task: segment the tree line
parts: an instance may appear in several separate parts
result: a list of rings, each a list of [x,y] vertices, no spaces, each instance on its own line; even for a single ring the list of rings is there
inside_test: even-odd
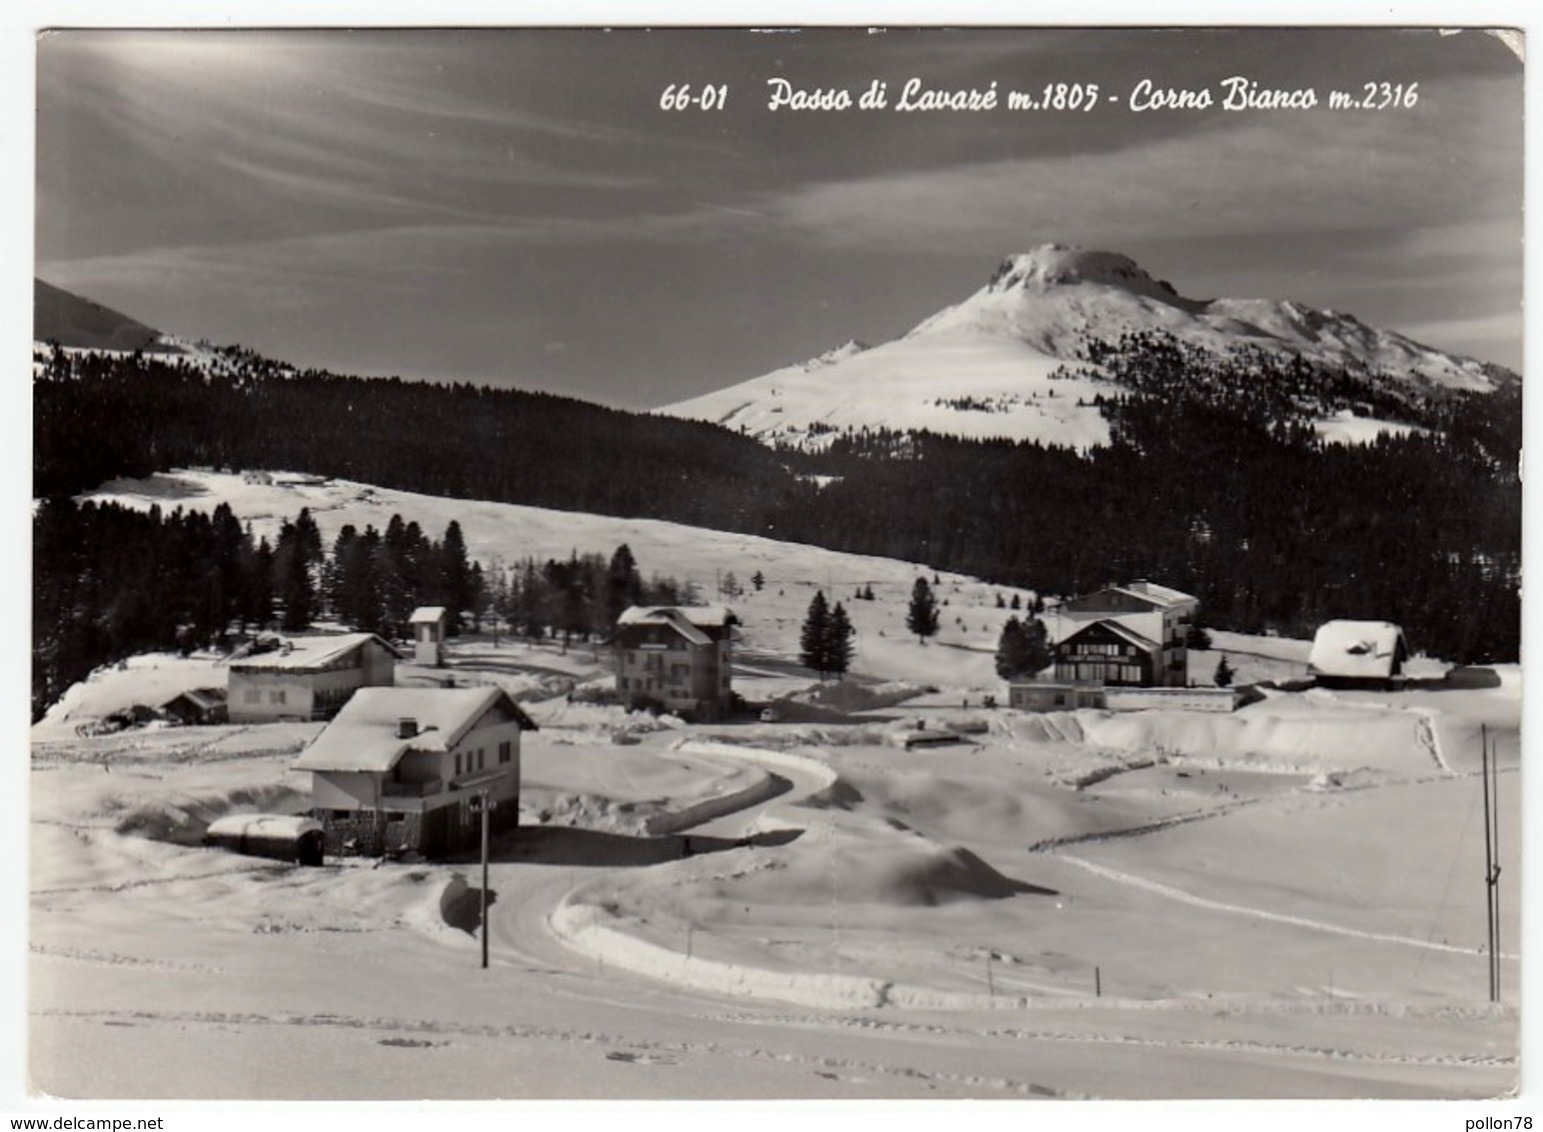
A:
[[[1112,443],[1085,453],[1039,443],[969,440],[876,428],[836,434],[819,451],[773,450],[711,425],[606,409],[548,395],[278,371],[239,351],[215,369],[178,361],[43,351],[36,360],[34,491],[40,499],[171,466],[283,467],[429,493],[670,520],[918,562],[1048,594],[1083,594],[1115,580],[1146,576],[1198,595],[1208,624],[1240,631],[1306,636],[1334,616],[1399,621],[1415,648],[1462,663],[1516,659],[1520,650],[1521,391],[1514,380],[1487,394],[1453,392],[1246,351],[1220,357],[1153,335],[1131,335],[1096,352]],[[1313,420],[1340,407],[1404,424],[1411,431],[1359,445],[1325,443],[1314,431]],[[569,599],[562,618],[578,626],[577,600]]]
[[[328,549],[308,509],[283,520],[273,541],[242,525],[224,502],[211,512],[140,510],[116,504],[53,499],[41,502],[33,515],[33,636],[31,708],[35,720],[70,686],[100,666],[140,652],[226,647],[260,630],[304,631],[321,620],[395,639],[409,635],[409,615],[418,606],[444,606],[452,635],[472,627],[462,621],[493,613],[514,632],[532,639],[604,636],[627,605],[696,601],[692,588],[657,574],[645,582],[627,545],[610,555],[574,552],[566,559],[486,565],[469,559],[459,523],[450,521],[441,540],[429,539],[417,523],[393,515],[384,530],[344,525]]]

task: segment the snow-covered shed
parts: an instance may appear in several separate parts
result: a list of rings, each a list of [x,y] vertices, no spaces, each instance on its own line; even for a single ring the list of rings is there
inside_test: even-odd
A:
[[[395,663],[401,656],[393,646],[373,633],[357,633],[289,638],[264,651],[255,651],[230,660],[227,687],[228,716],[231,722],[307,721],[332,718],[359,687],[388,686],[395,682]]]
[[[1401,627],[1388,621],[1334,620],[1319,626],[1309,656],[1309,673],[1321,684],[1331,686],[1388,685],[1403,675],[1403,664],[1408,658],[1407,644]]]
[[[438,667],[444,664],[444,645],[448,617],[445,607],[434,606],[416,608],[409,617],[414,641],[414,661],[418,664]]]
[[[660,703],[668,710],[704,720],[719,719],[731,710],[732,627],[738,622],[733,612],[723,605],[630,607],[619,616],[615,636],[617,688],[628,707],[637,707],[649,701]]]
[[[320,866],[323,862],[324,838],[322,825],[313,819],[300,816],[250,813],[230,815],[217,819],[208,826],[203,838],[205,844],[245,855],[288,861],[307,866]]]
[[[430,856],[472,846],[480,835],[480,820],[470,800],[486,793],[495,805],[490,820],[494,831],[518,826],[521,732],[537,728],[528,715],[500,688],[392,688],[361,688],[302,753],[292,769],[312,772],[312,813],[325,829],[327,852],[372,854],[413,851]]]
[[[225,688],[197,688],[184,690],[161,705],[161,710],[183,724],[214,724],[227,722],[227,696]]]

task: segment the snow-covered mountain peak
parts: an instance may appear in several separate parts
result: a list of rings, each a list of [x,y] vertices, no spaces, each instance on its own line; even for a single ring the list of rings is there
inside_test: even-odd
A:
[[[810,360],[660,410],[675,415],[710,420],[773,442],[816,443],[841,432],[867,429],[922,430],[971,437],[1011,437],[1085,449],[1107,443],[1110,431],[1097,402],[1110,391],[1091,357],[1129,336],[1158,335],[1212,355],[1293,358],[1405,384],[1420,395],[1441,396],[1453,390],[1488,392],[1517,379],[1504,370],[1422,345],[1395,331],[1371,326],[1355,316],[1286,299],[1187,299],[1166,281],[1155,278],[1127,255],[1049,242],[1004,259],[981,289],[922,321],[901,338],[865,349],[852,342]]]
[[[1000,264],[986,288],[990,293],[1022,292],[1045,293],[1055,287],[1089,283],[1106,285],[1141,294],[1177,297],[1170,285],[1156,280],[1130,258],[1120,254],[1052,243],[1041,245],[1026,252],[1010,256]]]

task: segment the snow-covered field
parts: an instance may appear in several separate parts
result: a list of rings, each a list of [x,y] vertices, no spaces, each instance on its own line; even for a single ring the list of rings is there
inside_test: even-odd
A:
[[[453,646],[457,681],[500,683],[519,694],[542,729],[526,737],[521,830],[497,842],[490,876],[492,968],[481,972],[464,911],[475,864],[342,862],[308,870],[198,848],[201,825],[232,809],[304,809],[309,783],[287,767],[319,725],[153,727],[83,738],[81,724],[175,688],[212,682],[218,658],[139,657],[72,690],[33,732],[30,842],[30,1080],[37,1091],[61,1097],[439,1098],[654,1097],[962,1098],[1495,1097],[1518,1084],[1518,838],[1504,842],[1502,1005],[1486,1002],[1478,738],[1481,723],[1499,741],[1501,828],[1519,831],[1519,672],[1513,667],[1455,672],[1423,660],[1406,692],[1273,691],[1229,716],[1168,711],[1031,714],[984,707],[997,628],[996,588],[943,575],[945,637],[922,647],[903,633],[904,599],[919,567],[658,524],[419,497],[348,484],[275,489],[207,472],[112,487],[118,499],[213,507],[222,497],[260,529],[310,505],[325,533],[402,513],[436,535],[456,517],[475,556],[507,560],[630,544],[646,573],[767,575],[766,589],[731,602],[747,623],[735,684],[752,699],[778,697],[814,682],[791,661],[798,620],[817,584],[848,600],[857,583],[873,584],[878,601],[848,601],[875,707],[784,722],[690,725],[566,699],[567,688],[606,682],[605,654],[472,637]],[[1242,680],[1300,680],[1307,642],[1212,634]],[[888,740],[915,727],[963,732],[957,743],[908,751]],[[1195,679],[1208,677],[1217,656],[1193,656]]]

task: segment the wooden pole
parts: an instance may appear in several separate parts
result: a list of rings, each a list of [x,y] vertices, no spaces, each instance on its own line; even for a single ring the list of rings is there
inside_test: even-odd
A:
[[[1502,869],[1500,859],[1498,788],[1498,761],[1491,750],[1490,770],[1492,850],[1491,855],[1493,863],[1490,884],[1492,912],[1492,938],[1491,959],[1493,967],[1494,1001],[1499,1002],[1501,993],[1500,923],[1500,892],[1498,884]]]
[[[1484,810],[1486,924],[1488,959],[1488,985],[1490,1002],[1497,1000],[1496,952],[1494,897],[1494,869],[1493,854],[1489,756],[1486,728],[1481,725],[1481,789],[1483,794]]]
[[[486,969],[489,965],[488,885],[489,881],[489,812],[491,800],[489,794],[485,792],[481,795],[481,880],[480,903],[481,941],[481,968]]]

